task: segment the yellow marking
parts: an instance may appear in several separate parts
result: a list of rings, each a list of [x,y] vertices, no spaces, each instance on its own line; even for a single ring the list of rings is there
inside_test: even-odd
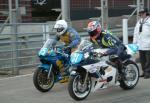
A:
[[[57,59],[56,64],[59,68],[63,68],[63,65],[61,61],[59,59],[58,61]]]
[[[60,41],[64,42],[67,46],[70,42],[70,33],[68,32],[60,36]]]

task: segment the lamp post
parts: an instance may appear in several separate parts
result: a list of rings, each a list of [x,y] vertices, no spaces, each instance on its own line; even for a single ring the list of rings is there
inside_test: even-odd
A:
[[[101,0],[101,14],[102,22],[102,26],[104,29],[108,29],[108,0]]]
[[[62,15],[62,19],[67,20],[65,21],[70,22],[70,0],[61,0],[61,9]]]

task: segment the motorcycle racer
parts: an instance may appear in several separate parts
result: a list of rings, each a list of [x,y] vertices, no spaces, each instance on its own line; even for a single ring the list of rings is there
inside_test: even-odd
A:
[[[67,22],[64,20],[60,20],[56,21],[56,24],[54,26],[55,31],[56,29],[56,34],[57,34],[55,38],[58,42],[59,40],[65,43],[66,46],[65,49],[71,49],[71,53],[72,52],[76,49],[78,44],[80,43],[81,39],[79,35],[76,30],[68,26]]]
[[[104,53],[101,55],[108,55],[117,54],[120,59],[123,60],[124,60],[130,57],[131,56],[127,55],[126,50],[125,52],[126,48],[122,42],[117,38],[113,36],[112,35],[111,33],[105,30],[102,30],[101,25],[98,21],[92,21],[88,23],[87,30],[90,37],[90,41],[94,43],[92,44],[94,44],[96,48],[108,48],[108,50]]]
[[[71,52],[75,51],[75,50],[80,42],[81,40],[80,36],[75,29],[72,28],[68,26],[67,22],[64,20],[59,20],[57,21],[56,22],[54,26],[55,31],[56,29],[56,34],[55,39],[56,41],[60,41],[65,43],[65,46],[64,51],[67,51],[70,56]],[[65,68],[60,68],[60,72],[61,70],[63,73],[64,69]],[[62,79],[60,82],[62,82],[60,83],[67,81]]]

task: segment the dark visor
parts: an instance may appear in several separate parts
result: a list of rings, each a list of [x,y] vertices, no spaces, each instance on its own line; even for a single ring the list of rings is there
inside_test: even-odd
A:
[[[96,35],[97,35],[97,30],[95,30],[90,32],[89,31],[89,35],[92,37]]]
[[[57,28],[57,30],[56,28],[57,32],[62,32],[64,30],[63,26],[62,28]]]

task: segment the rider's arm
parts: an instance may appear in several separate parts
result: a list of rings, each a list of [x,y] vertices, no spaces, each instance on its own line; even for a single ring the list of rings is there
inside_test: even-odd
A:
[[[77,32],[73,29],[72,29],[70,33],[70,41],[71,41],[69,45],[68,46],[72,48],[73,47],[74,47],[79,44],[79,43],[81,40],[81,39]]]
[[[105,34],[107,35],[103,38],[108,42],[109,46],[108,47],[109,49],[105,52],[109,55],[116,54],[117,51],[119,46],[122,45],[123,45],[121,41],[117,38],[113,36],[110,34]]]
[[[60,38],[56,35],[52,38],[54,39],[53,44],[55,46],[58,40],[59,42]]]

